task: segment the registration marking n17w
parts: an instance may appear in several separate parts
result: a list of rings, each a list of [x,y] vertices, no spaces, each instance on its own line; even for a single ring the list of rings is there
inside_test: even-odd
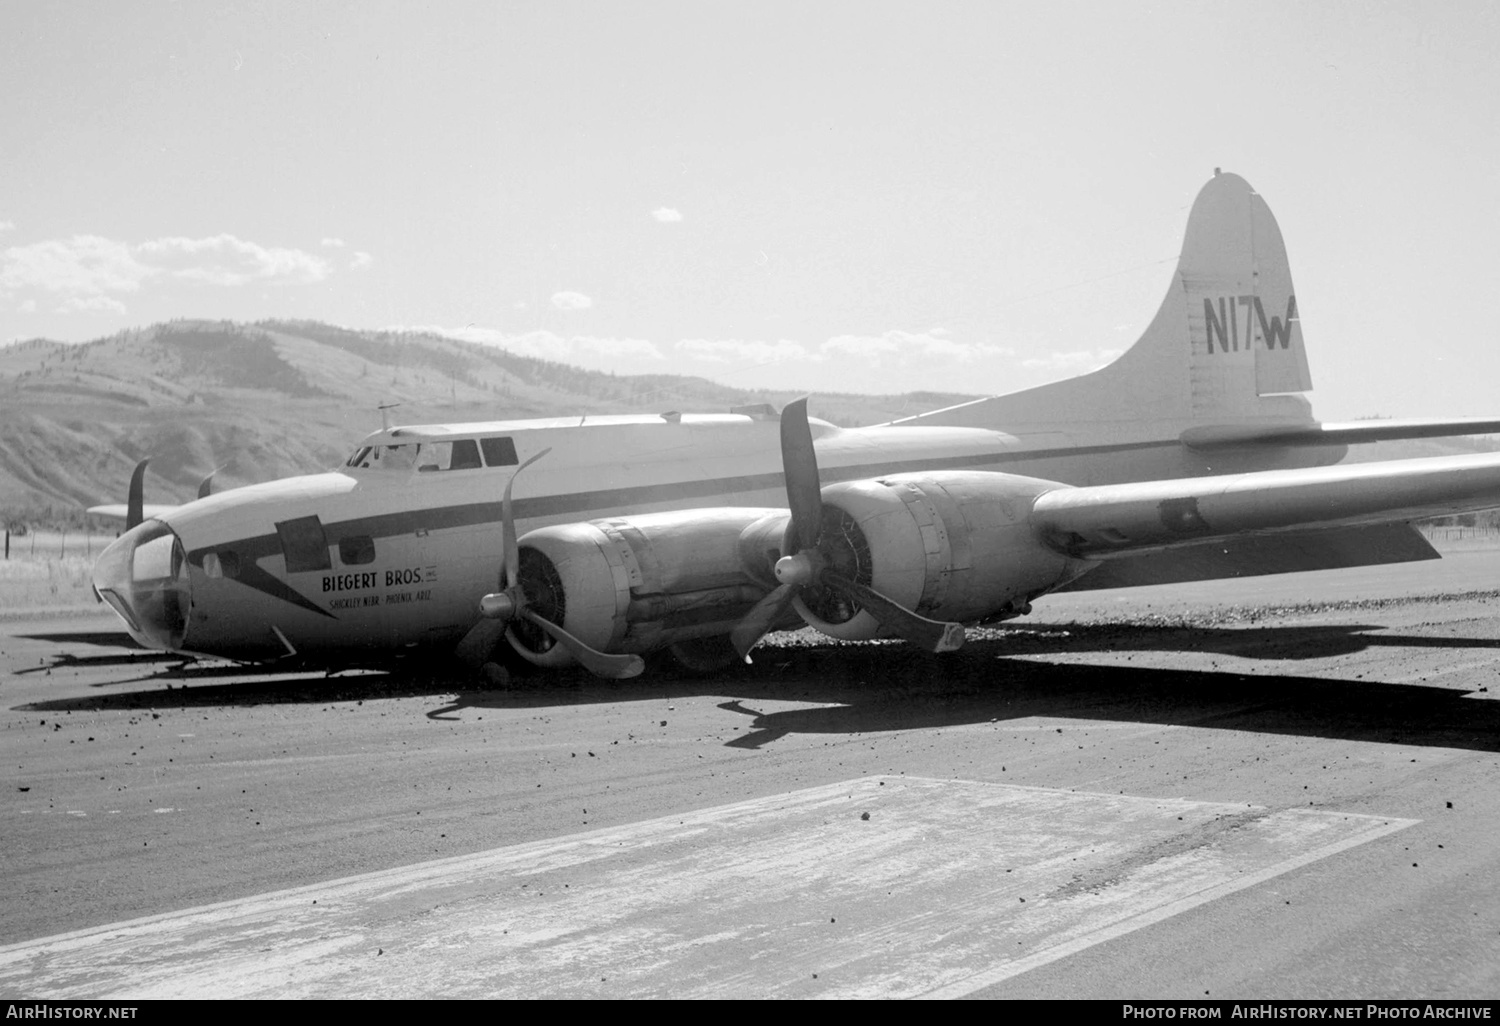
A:
[[[220,997],[950,997],[966,994],[1417,822],[1313,810],[1275,811],[1233,804],[1092,794],[966,781],[874,777],[354,877],[1,947],[0,990],[29,998]]]

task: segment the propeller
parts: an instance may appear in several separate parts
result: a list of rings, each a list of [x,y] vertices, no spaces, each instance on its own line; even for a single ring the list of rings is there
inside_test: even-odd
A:
[[[127,511],[125,529],[129,530],[139,525],[144,519],[143,485],[145,472],[152,457],[147,457],[138,462],[132,474],[129,486],[127,501]]]
[[[623,679],[636,676],[644,670],[644,662],[639,656],[631,654],[609,654],[592,648],[557,624],[541,616],[531,608],[519,574],[519,548],[512,503],[512,490],[515,478],[521,471],[550,452],[550,448],[543,450],[522,463],[507,481],[502,500],[502,530],[504,561],[501,573],[501,588],[498,592],[487,594],[480,600],[480,612],[486,618],[507,627],[519,619],[524,619],[548,635],[570,652],[581,665],[598,676],[613,679]]]
[[[217,473],[230,464],[224,463],[215,468],[200,482],[196,497],[200,499],[207,497],[212,494],[212,486],[213,480]]]
[[[911,611],[838,569],[823,546],[823,504],[815,452],[804,397],[789,404],[781,413],[780,434],[783,465],[791,519],[785,536],[791,554],[780,557],[773,568],[779,585],[760,600],[731,632],[731,643],[746,662],[750,662],[749,654],[773,624],[781,619],[803,588],[811,586],[826,588],[859,605],[888,630],[928,651],[943,652],[958,649],[964,641],[963,627],[957,623],[931,620]]]

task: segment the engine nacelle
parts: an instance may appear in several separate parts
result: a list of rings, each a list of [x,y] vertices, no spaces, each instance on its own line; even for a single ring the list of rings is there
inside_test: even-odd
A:
[[[725,636],[775,582],[771,572],[791,515],[784,509],[720,508],[646,514],[543,527],[519,538],[519,575],[531,609],[599,651],[641,653],[710,636]],[[523,657],[540,666],[560,666],[572,661],[571,654],[532,624],[513,620],[506,637]]]
[[[823,536],[819,548],[834,567],[924,617],[964,623],[1003,619],[1027,612],[1031,599],[1065,584],[1092,565],[1067,557],[1040,543],[1028,520],[1034,498],[1059,487],[1058,483],[1000,473],[942,471],[908,474],[830,485],[821,490],[824,505]],[[815,585],[804,589],[794,605],[810,625],[838,639],[864,640],[882,633],[875,619],[840,594]]]

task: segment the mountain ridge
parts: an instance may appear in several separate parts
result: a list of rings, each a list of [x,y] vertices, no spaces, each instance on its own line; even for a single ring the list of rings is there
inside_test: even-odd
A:
[[[222,488],[336,467],[359,438],[380,427],[383,406],[394,423],[458,422],[604,413],[721,412],[734,406],[770,403],[777,408],[805,393],[798,390],[737,389],[692,376],[662,374],[614,375],[428,332],[362,331],[306,320],[227,321],[179,320],[129,330],[81,344],[29,339],[0,347],[0,517],[7,523],[79,523],[86,505],[122,501],[134,463],[150,455],[147,502],[183,502],[192,498],[202,477],[218,468],[215,485]],[[810,403],[813,414],[845,426],[872,424],[977,397],[972,395],[921,392],[898,395],[817,394]]]

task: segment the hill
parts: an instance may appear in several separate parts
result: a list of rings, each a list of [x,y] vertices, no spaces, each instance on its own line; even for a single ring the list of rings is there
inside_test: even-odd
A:
[[[215,487],[229,487],[337,466],[359,438],[381,426],[380,406],[392,406],[391,423],[513,419],[585,413],[721,411],[737,405],[768,403],[781,407],[801,392],[732,389],[695,377],[656,374],[619,376],[515,354],[496,347],[429,334],[355,331],[315,322],[269,321],[255,323],[175,321],[75,345],[35,339],[0,348],[0,514],[7,522],[76,523],[86,505],[123,500],[132,466],[143,456],[152,455],[147,501],[166,502],[190,500],[203,476],[219,467]],[[889,396],[817,395],[810,404],[813,414],[848,427],[876,423],[973,398],[954,394],[915,393]]]
[[[424,333],[357,331],[305,321],[226,322],[175,321],[80,344],[36,340],[0,347],[0,519],[6,523],[77,524],[88,505],[123,501],[131,469],[142,456],[153,456],[146,501],[174,502],[190,500],[203,476],[218,468],[216,487],[229,487],[337,466],[358,439],[381,426],[381,406],[390,406],[391,423],[452,422],[620,412],[722,411],[738,405],[769,403],[779,408],[801,392],[733,389],[696,377],[657,374],[620,376],[515,354],[496,347]],[[913,393],[888,396],[814,395],[811,413],[844,426],[873,424],[974,398],[957,394]],[[1348,460],[1359,461],[1493,451],[1491,439],[1452,438],[1355,446]]]

